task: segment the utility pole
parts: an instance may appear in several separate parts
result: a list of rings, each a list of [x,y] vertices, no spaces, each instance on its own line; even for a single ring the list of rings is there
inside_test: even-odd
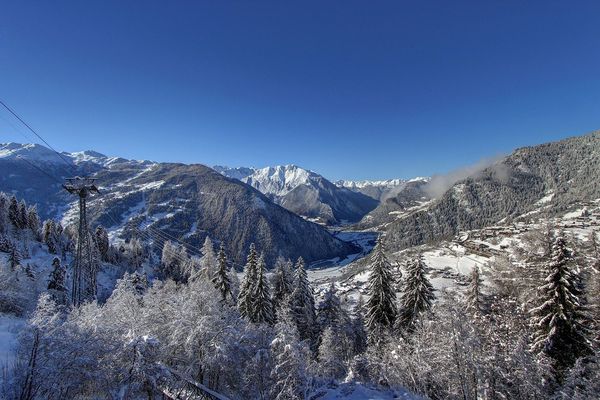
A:
[[[97,292],[96,283],[97,270],[93,258],[92,244],[87,220],[86,201],[89,195],[94,193],[98,193],[98,189],[95,184],[95,178],[76,177],[74,178],[67,178],[63,188],[72,194],[77,194],[79,197],[79,220],[77,250],[73,266],[72,295],[72,303],[75,307],[87,301],[93,301],[96,297]]]

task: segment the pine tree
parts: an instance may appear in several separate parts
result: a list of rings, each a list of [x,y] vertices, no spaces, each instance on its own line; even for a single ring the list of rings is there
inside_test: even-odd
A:
[[[218,269],[214,275],[212,281],[216,289],[220,292],[221,296],[221,301],[224,303],[230,302],[232,305],[233,301],[233,296],[231,288],[231,281],[229,275],[229,269],[227,265],[227,258],[224,247],[223,243],[221,243],[217,257],[218,261]]]
[[[426,275],[426,265],[420,253],[413,262],[409,264],[405,280],[403,286],[404,290],[400,298],[400,303],[401,309],[398,322],[400,329],[405,330],[409,332],[413,330],[418,319],[421,314],[430,310],[435,297],[433,293],[434,290]]]
[[[128,242],[128,247],[130,256],[131,268],[136,271],[142,268],[145,258],[145,251],[143,243],[138,238],[134,237]],[[98,249],[100,258],[102,257],[102,252],[100,249],[100,245],[98,245]]]
[[[100,255],[102,261],[108,261],[109,242],[108,233],[104,227],[98,226],[94,232],[95,240],[97,244]]]
[[[276,261],[271,281],[273,292],[273,303],[275,311],[276,311],[286,302],[288,297],[292,292],[293,278],[289,261],[285,261],[283,258],[279,257]]]
[[[319,304],[317,308],[317,321],[319,328],[323,331],[328,328],[334,329],[335,333],[339,333],[342,316],[342,309],[340,300],[336,293],[334,284],[332,283],[326,292],[323,299]]]
[[[11,243],[11,249],[9,255],[8,261],[11,269],[13,271],[15,271],[20,264],[21,260],[21,256],[17,249],[16,245],[15,243]]]
[[[385,254],[385,247],[383,242],[383,238],[379,236],[374,249],[371,264],[371,269],[368,281],[368,292],[369,298],[366,305],[366,325],[369,335],[370,341],[377,342],[384,330],[392,328],[395,322],[397,317],[396,294],[394,288],[394,281],[392,275],[392,267]]]
[[[543,284],[539,286],[539,306],[532,309],[531,313],[534,319],[533,325],[535,329],[532,346],[532,350],[538,354],[543,354],[552,359],[557,379],[561,381],[564,371],[574,365],[578,358],[591,354],[591,345],[588,339],[589,330],[588,326],[589,321],[584,304],[585,294],[582,290],[577,273],[573,271],[574,257],[565,240],[561,235],[557,235],[553,243],[551,257],[546,264],[546,277]]]
[[[362,295],[360,295],[354,310],[354,315],[352,319],[353,343],[353,354],[361,354],[366,350],[368,338],[363,317],[363,311],[364,303]]]
[[[59,258],[55,257],[53,260],[52,265],[53,269],[51,273],[48,285],[48,290],[53,299],[57,304],[62,305],[67,305],[67,290],[65,284],[66,272],[65,268],[61,264]]]
[[[250,246],[249,252],[244,270],[244,276],[238,297],[238,309],[243,318],[251,318],[252,312],[251,313],[252,297],[252,290],[255,286],[258,278],[258,253],[253,242]]]
[[[266,276],[266,267],[264,257],[264,255],[261,255],[257,264],[257,276],[254,285],[251,289],[251,311],[250,320],[255,323],[263,323],[272,324],[274,320],[273,310],[268,280]]]
[[[321,376],[328,378],[339,379],[345,376],[346,372],[347,372],[344,358],[342,338],[335,330],[328,326],[323,332],[321,339],[321,343],[319,347],[318,358],[318,371]]]
[[[316,344],[316,323],[315,302],[313,292],[309,282],[305,268],[304,260],[300,257],[296,264],[296,271],[294,281],[294,289],[290,297],[289,301],[292,317],[296,323],[299,335],[301,340],[309,340],[313,346]]]
[[[0,235],[8,232],[10,222],[8,216],[8,205],[9,201],[7,197],[2,193],[0,191]]]
[[[40,235],[40,219],[37,210],[36,205],[29,207],[27,211],[27,225],[33,234],[35,239],[39,241]]]
[[[481,292],[481,287],[482,281],[479,273],[479,269],[476,265],[472,270],[471,275],[471,279],[469,285],[467,289],[467,308],[476,314],[482,313],[483,309],[483,296]]]
[[[10,221],[15,228],[19,228],[19,205],[17,200],[15,196],[13,195],[10,199],[8,209],[8,216]]]
[[[18,228],[22,230],[27,228],[28,226],[28,219],[27,206],[24,200],[19,201],[18,218]]]
[[[185,249],[174,246],[170,241],[166,241],[163,246],[160,268],[160,275],[162,279],[166,279],[170,278],[177,282],[184,282],[186,279],[186,275],[184,271],[184,265],[189,259],[189,258]]]
[[[58,240],[56,232],[55,223],[53,220],[46,220],[43,225],[42,240],[47,246],[49,253],[53,254],[57,254],[58,248]]]
[[[272,398],[276,400],[300,400],[305,399],[308,386],[308,380],[307,367],[309,356],[309,351],[300,340],[294,319],[288,307],[284,305],[281,309],[277,317],[277,323],[275,326],[276,337],[271,344],[271,351],[273,359],[273,368],[271,373],[271,377],[274,383],[272,393]]]
[[[218,266],[218,261],[214,251],[214,246],[212,240],[207,236],[201,249],[202,256],[200,260],[200,271],[198,271],[201,277],[208,281],[210,281],[214,275],[217,270]],[[194,273],[192,271],[192,276]]]

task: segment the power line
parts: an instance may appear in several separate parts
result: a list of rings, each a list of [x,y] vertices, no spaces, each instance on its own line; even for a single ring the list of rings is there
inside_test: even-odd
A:
[[[3,101],[0,98],[0,104],[7,110],[16,118],[26,127],[33,133],[44,143],[60,157],[66,165],[76,171],[72,164],[67,161],[62,154],[61,154],[56,150],[28,124],[14,111]]]

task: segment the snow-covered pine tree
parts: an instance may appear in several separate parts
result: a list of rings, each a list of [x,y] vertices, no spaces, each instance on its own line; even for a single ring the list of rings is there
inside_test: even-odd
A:
[[[100,255],[102,261],[108,261],[108,254],[110,245],[109,242],[108,233],[104,227],[98,226],[94,233],[95,239]]]
[[[317,308],[317,322],[321,332],[328,328],[333,329],[336,334],[340,332],[338,331],[341,320],[342,309],[340,300],[336,293],[335,287],[332,282],[328,289],[325,293],[323,299],[319,304]]]
[[[4,234],[8,233],[10,221],[8,217],[8,207],[9,201],[5,194],[0,192],[0,234]]]
[[[271,374],[273,382],[272,398],[276,400],[300,400],[305,399],[308,387],[308,376],[309,350],[300,339],[294,319],[288,306],[284,305],[279,311],[275,328],[276,335],[271,344],[271,351],[273,359],[273,368]]]
[[[241,283],[237,273],[237,271],[233,265],[229,270],[228,272],[228,276],[231,283],[231,294],[232,304],[237,304],[237,302],[239,295]]]
[[[12,271],[15,271],[16,269],[20,264],[21,260],[21,256],[19,252],[15,243],[13,243],[15,242],[11,243],[11,247],[8,259],[9,264]]]
[[[55,302],[59,305],[66,305],[67,303],[66,273],[66,269],[62,266],[59,258],[55,257],[53,260],[52,265],[53,269],[51,273],[47,289],[50,294]]]
[[[132,237],[128,244],[129,256],[131,265],[131,269],[134,271],[141,269],[146,258],[145,253],[145,249],[143,244],[141,240],[135,237]],[[98,247],[100,258],[102,253]]]
[[[251,309],[250,320],[255,323],[263,323],[272,324],[274,321],[273,309],[268,280],[266,274],[266,266],[263,254],[260,255],[257,265],[257,273],[256,280],[253,287],[251,289]]]
[[[468,309],[474,313],[478,314],[482,312],[484,307],[483,297],[481,289],[482,280],[480,276],[479,269],[476,265],[472,270],[471,277],[469,285],[467,289],[466,298],[466,304]]]
[[[352,325],[353,339],[354,339],[353,346],[353,354],[361,354],[366,350],[367,346],[367,341],[368,339],[364,321],[363,316],[364,301],[362,295],[360,295],[354,310],[354,314],[351,321]]]
[[[546,277],[539,287],[539,305],[530,311],[533,317],[533,325],[535,329],[531,349],[538,354],[543,354],[552,359],[557,379],[561,380],[565,371],[574,365],[578,358],[586,356],[592,353],[591,343],[588,339],[589,331],[589,319],[584,304],[585,293],[581,289],[577,273],[573,269],[574,259],[572,251],[567,246],[566,241],[562,235],[558,233],[552,246],[551,258],[547,261],[545,267]]]
[[[344,377],[347,371],[345,360],[344,347],[344,343],[342,343],[342,336],[335,330],[328,326],[323,332],[321,336],[321,343],[319,347],[317,368],[319,375],[326,378],[339,379]]]
[[[376,243],[371,261],[371,266],[367,289],[369,298],[366,305],[366,325],[368,332],[370,341],[374,343],[378,342],[383,332],[384,331],[392,328],[396,320],[398,312],[396,302],[396,294],[394,288],[394,280],[392,274],[392,267],[385,254],[385,248],[382,236],[379,236]]]
[[[19,205],[17,200],[15,196],[14,195],[10,198],[9,202],[8,211],[8,216],[10,221],[13,226],[13,227],[18,228],[19,226]]]
[[[309,340],[311,345],[315,345],[317,329],[316,322],[315,302],[313,292],[309,282],[304,261],[301,257],[297,260],[294,281],[294,289],[290,297],[289,302],[293,320],[296,322],[299,336],[301,340]]]
[[[58,250],[58,240],[56,232],[55,223],[53,220],[45,220],[43,226],[42,231],[42,238],[43,242],[47,245],[49,253],[53,254],[57,254]]]
[[[214,250],[214,245],[211,239],[207,236],[201,249],[202,256],[200,259],[200,268],[199,275],[204,279],[210,282],[218,268],[218,262],[217,257]],[[195,271],[191,271],[192,276]]]
[[[27,206],[24,200],[19,201],[18,222],[18,228],[22,230],[27,228],[28,226],[28,221]]]
[[[221,243],[217,257],[218,263],[218,268],[213,277],[212,281],[216,289],[220,292],[221,296],[221,302],[226,303],[233,304],[233,296],[231,288],[231,282],[229,274],[229,269],[227,265],[227,258],[224,247],[223,243]]]
[[[253,288],[255,287],[258,276],[258,253],[253,242],[250,246],[246,264],[244,268],[244,275],[238,297],[238,309],[243,318],[251,318],[252,313],[251,309]]]
[[[160,277],[163,279],[172,279],[178,282],[184,282],[187,278],[183,272],[184,264],[188,261],[189,257],[187,255],[185,248],[179,248],[175,246],[169,241],[165,241],[162,252],[160,268]]]
[[[271,281],[273,292],[272,298],[275,312],[282,306],[292,292],[293,276],[291,270],[290,262],[285,260],[280,256],[276,261]]]
[[[40,241],[40,219],[35,205],[28,207],[27,214],[27,225],[33,234],[34,239]]]
[[[430,310],[435,297],[433,292],[434,290],[426,274],[426,265],[420,253],[408,266],[405,280],[403,284],[403,291],[400,298],[400,312],[398,320],[398,326],[401,330],[412,331],[421,314]]]

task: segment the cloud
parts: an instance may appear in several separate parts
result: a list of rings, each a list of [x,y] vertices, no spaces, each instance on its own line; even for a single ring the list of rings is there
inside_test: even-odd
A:
[[[437,175],[432,176],[431,180],[424,189],[428,195],[434,198],[439,198],[456,182],[471,176],[473,176],[490,166],[494,166],[494,171],[496,174],[496,178],[502,181],[507,181],[509,174],[507,167],[502,164],[497,163],[504,158],[504,155],[499,155],[494,157],[490,157],[482,159],[474,164],[462,167],[445,174]]]

